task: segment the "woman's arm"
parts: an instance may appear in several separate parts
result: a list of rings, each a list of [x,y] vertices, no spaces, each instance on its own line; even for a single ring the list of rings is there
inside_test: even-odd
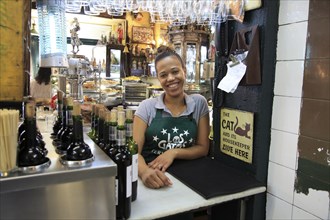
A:
[[[196,144],[191,147],[187,148],[176,148],[169,150],[165,151],[164,153],[160,155],[154,160],[150,163],[149,164],[150,167],[164,171],[171,165],[175,158],[176,159],[194,159],[202,157],[207,155],[209,151],[209,141],[208,137],[210,130],[209,120],[209,116],[207,113],[206,115],[200,118],[198,125],[198,133],[197,137]]]
[[[172,184],[170,180],[164,173],[157,169],[153,169],[148,166],[145,161],[142,155],[141,154],[144,144],[145,140],[145,133],[147,128],[147,124],[140,118],[137,116],[134,117],[133,128],[133,137],[136,142],[138,145],[138,175],[146,186],[150,188],[161,188],[159,187],[167,186]]]

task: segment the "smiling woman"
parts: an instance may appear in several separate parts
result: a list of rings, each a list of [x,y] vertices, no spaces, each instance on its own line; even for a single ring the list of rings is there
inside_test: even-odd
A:
[[[139,175],[144,184],[150,188],[159,188],[171,185],[171,181],[164,173],[171,165],[175,159],[194,159],[208,155],[209,143],[208,137],[209,131],[209,112],[207,102],[205,98],[199,94],[187,95],[184,91],[184,87],[186,76],[186,69],[184,63],[179,55],[173,50],[167,47],[162,47],[157,50],[159,53],[155,60],[155,66],[159,82],[164,91],[160,96],[142,101],[135,113],[133,133],[134,139],[137,142],[139,151]]]

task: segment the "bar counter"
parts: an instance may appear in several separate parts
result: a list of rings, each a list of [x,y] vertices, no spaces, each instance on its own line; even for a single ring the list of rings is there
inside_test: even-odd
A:
[[[39,129],[48,133],[43,133],[44,141],[49,152],[47,156],[51,161],[51,165],[41,172],[30,174],[25,174],[17,172],[7,177],[0,178],[0,219],[103,219],[115,219],[115,178],[117,171],[116,164],[85,134],[89,131],[89,127],[84,127],[84,134],[85,141],[91,148],[95,159],[91,165],[87,167],[75,168],[69,168],[61,163],[59,157],[51,143],[52,142],[45,121],[38,121]],[[206,199],[169,173],[165,173],[171,180],[174,185],[158,189],[152,189],[145,187],[140,179],[138,179],[138,193],[137,198],[131,205],[131,214],[129,220],[152,219],[170,216],[176,214],[208,207],[236,199],[241,199],[261,193],[265,192],[266,188],[264,186],[252,188],[238,192]],[[241,209],[241,216],[244,216],[244,209]]]
[[[115,219],[115,178],[117,171],[117,166],[107,155],[103,153],[87,135],[85,135],[85,141],[90,147],[94,156],[94,160],[90,165],[77,168],[68,167],[60,162],[60,157],[55,151],[49,133],[43,133],[43,138],[45,142],[48,153],[47,157],[50,159],[51,163],[49,167],[35,173],[28,173],[16,172],[11,174],[7,177],[0,178],[0,219],[100,219]]]

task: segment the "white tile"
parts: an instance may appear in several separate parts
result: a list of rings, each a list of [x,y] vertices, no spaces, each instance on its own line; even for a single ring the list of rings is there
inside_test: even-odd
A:
[[[291,219],[292,213],[292,205],[272,195],[268,193],[267,193],[266,212],[266,220],[282,220]]]
[[[323,191],[318,191],[313,189],[309,189],[309,191],[308,195],[302,194],[304,193],[299,193],[295,192],[294,195],[294,205],[322,219],[327,219],[329,215],[329,204],[330,206],[329,197],[329,192]]]
[[[301,98],[289,97],[278,96],[274,96],[273,104],[272,123],[272,128],[278,130],[294,133],[295,134],[299,134],[299,122],[300,118],[301,102]]]
[[[268,174],[267,191],[273,195],[291,204],[292,204],[293,200],[294,185],[295,175],[295,171],[286,167],[276,164],[272,162],[269,162],[268,170]]]
[[[274,162],[294,170],[296,169],[296,162],[298,143],[298,135],[286,132],[271,129],[271,140],[269,157],[270,161]]]
[[[293,205],[292,218],[294,220],[320,220],[322,219],[318,218],[315,216],[301,209],[294,206]]]
[[[279,25],[290,23],[292,23],[301,21],[305,21],[308,19],[309,7],[309,0],[297,1],[280,0],[279,17]]]
[[[305,52],[307,35],[307,22],[301,22],[299,23],[295,23],[288,25],[280,26],[278,32],[278,37],[277,56],[277,60],[304,60],[305,56]]]
[[[302,90],[304,71],[304,61],[278,61],[276,65],[275,81],[274,90],[274,94],[277,95],[287,96],[294,97],[301,97],[302,95]]]

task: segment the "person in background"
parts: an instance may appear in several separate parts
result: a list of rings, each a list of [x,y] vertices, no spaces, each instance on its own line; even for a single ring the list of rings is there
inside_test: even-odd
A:
[[[49,104],[52,97],[52,93],[51,76],[51,68],[49,67],[40,67],[38,71],[37,75],[30,83],[30,90],[31,94],[30,95],[36,100],[37,104],[45,105]]]
[[[158,79],[164,91],[160,96],[144,100],[140,104],[135,113],[133,128],[133,136],[138,145],[138,151],[139,155],[138,162],[138,174],[145,186],[152,188],[159,188],[171,185],[171,181],[165,174],[165,172],[175,159],[196,159],[207,155],[209,150],[209,141],[208,137],[210,129],[209,120],[209,113],[207,101],[202,95],[198,94],[187,95],[184,91],[184,86],[186,78],[186,69],[183,61],[179,55],[173,50],[165,46],[161,46],[158,50],[158,54],[155,59],[155,67]]]

